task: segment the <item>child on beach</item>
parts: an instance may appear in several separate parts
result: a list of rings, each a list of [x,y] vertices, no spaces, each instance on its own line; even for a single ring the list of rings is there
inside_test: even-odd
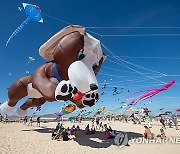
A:
[[[162,127],[160,130],[160,135],[159,133],[156,137],[161,139],[166,140],[166,136],[164,131]]]
[[[166,136],[164,131],[161,127],[160,131],[161,135],[160,133],[161,136],[161,139],[166,139]]]
[[[152,126],[148,120],[148,124],[147,124],[149,128],[152,128]]]

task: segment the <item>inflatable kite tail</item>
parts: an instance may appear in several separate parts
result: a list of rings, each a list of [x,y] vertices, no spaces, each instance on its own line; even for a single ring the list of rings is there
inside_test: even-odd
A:
[[[28,18],[24,21],[23,22],[12,34],[9,38],[6,44],[6,47],[12,38],[13,39],[24,27],[25,27],[31,19],[30,17],[26,17]]]

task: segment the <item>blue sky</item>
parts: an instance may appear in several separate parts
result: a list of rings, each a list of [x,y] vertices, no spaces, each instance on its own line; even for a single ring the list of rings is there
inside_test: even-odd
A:
[[[160,88],[165,83],[172,79],[176,79],[176,84],[165,91],[149,99],[138,104],[135,108],[142,107],[146,107],[155,112],[159,112],[160,107],[169,110],[174,110],[180,107],[180,34],[180,18],[180,2],[177,0],[172,1],[164,0],[152,1],[154,0],[110,0],[95,0],[88,1],[84,0],[56,0],[46,1],[42,0],[12,1],[1,0],[0,10],[1,14],[0,19],[0,50],[1,54],[0,59],[0,102],[4,102],[7,98],[7,88],[19,77],[26,75],[26,71],[33,73],[38,66],[45,62],[39,55],[38,50],[42,44],[59,30],[68,25],[67,23],[76,24],[86,26],[89,33],[100,40],[106,46],[101,49],[108,55],[101,70],[97,76],[100,86],[100,94],[104,91],[104,95],[100,95],[100,101],[92,108],[98,108],[105,105],[107,110],[119,107],[121,102],[125,101],[128,96],[137,91],[155,88]],[[26,18],[24,10],[19,11],[18,7],[22,7],[21,2],[24,2],[38,5],[41,9],[44,23],[31,22],[11,41],[7,47],[5,45],[9,37],[12,33]],[[65,103],[57,102],[45,104],[39,114],[56,112]],[[117,86],[120,92],[123,87],[123,93],[113,96],[112,93],[113,86]],[[36,60],[26,65],[28,61],[29,56],[33,56]],[[24,100],[23,98],[16,106],[20,106]],[[101,89],[106,82],[108,88]],[[117,59],[111,54],[116,54]],[[151,105],[146,103],[152,101]],[[106,47],[109,49],[107,52]]]

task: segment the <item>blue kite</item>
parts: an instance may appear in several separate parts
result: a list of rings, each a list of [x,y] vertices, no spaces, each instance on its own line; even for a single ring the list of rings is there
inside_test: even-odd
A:
[[[41,106],[37,106],[36,111],[41,111]]]
[[[9,38],[6,44],[6,47],[12,38],[13,39],[28,23],[29,22],[32,20],[32,21],[39,22],[43,23],[43,19],[41,14],[41,10],[40,10],[39,6],[34,5],[26,3],[22,3],[23,7],[25,10],[26,16],[27,14],[27,19],[24,21],[23,22],[12,34]]]

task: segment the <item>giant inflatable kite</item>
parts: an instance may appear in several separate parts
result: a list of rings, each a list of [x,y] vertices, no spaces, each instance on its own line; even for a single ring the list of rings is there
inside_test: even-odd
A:
[[[27,109],[34,106],[40,106],[47,101],[52,102],[57,100],[60,101],[65,101],[69,100],[76,104],[80,108],[87,106],[93,106],[97,102],[99,98],[98,92],[98,83],[95,76],[99,70],[105,58],[105,54],[103,53],[101,48],[100,41],[96,39],[86,32],[84,27],[76,25],[73,25],[66,27],[57,33],[41,46],[39,50],[40,55],[49,62],[43,64],[36,69],[34,74],[22,77],[18,79],[13,83],[9,89],[8,94],[9,100],[1,105],[1,111],[8,114],[12,113],[18,101],[26,96],[31,97],[25,101],[16,112],[18,116],[25,116],[27,113]],[[72,97],[76,96],[76,98]]]

